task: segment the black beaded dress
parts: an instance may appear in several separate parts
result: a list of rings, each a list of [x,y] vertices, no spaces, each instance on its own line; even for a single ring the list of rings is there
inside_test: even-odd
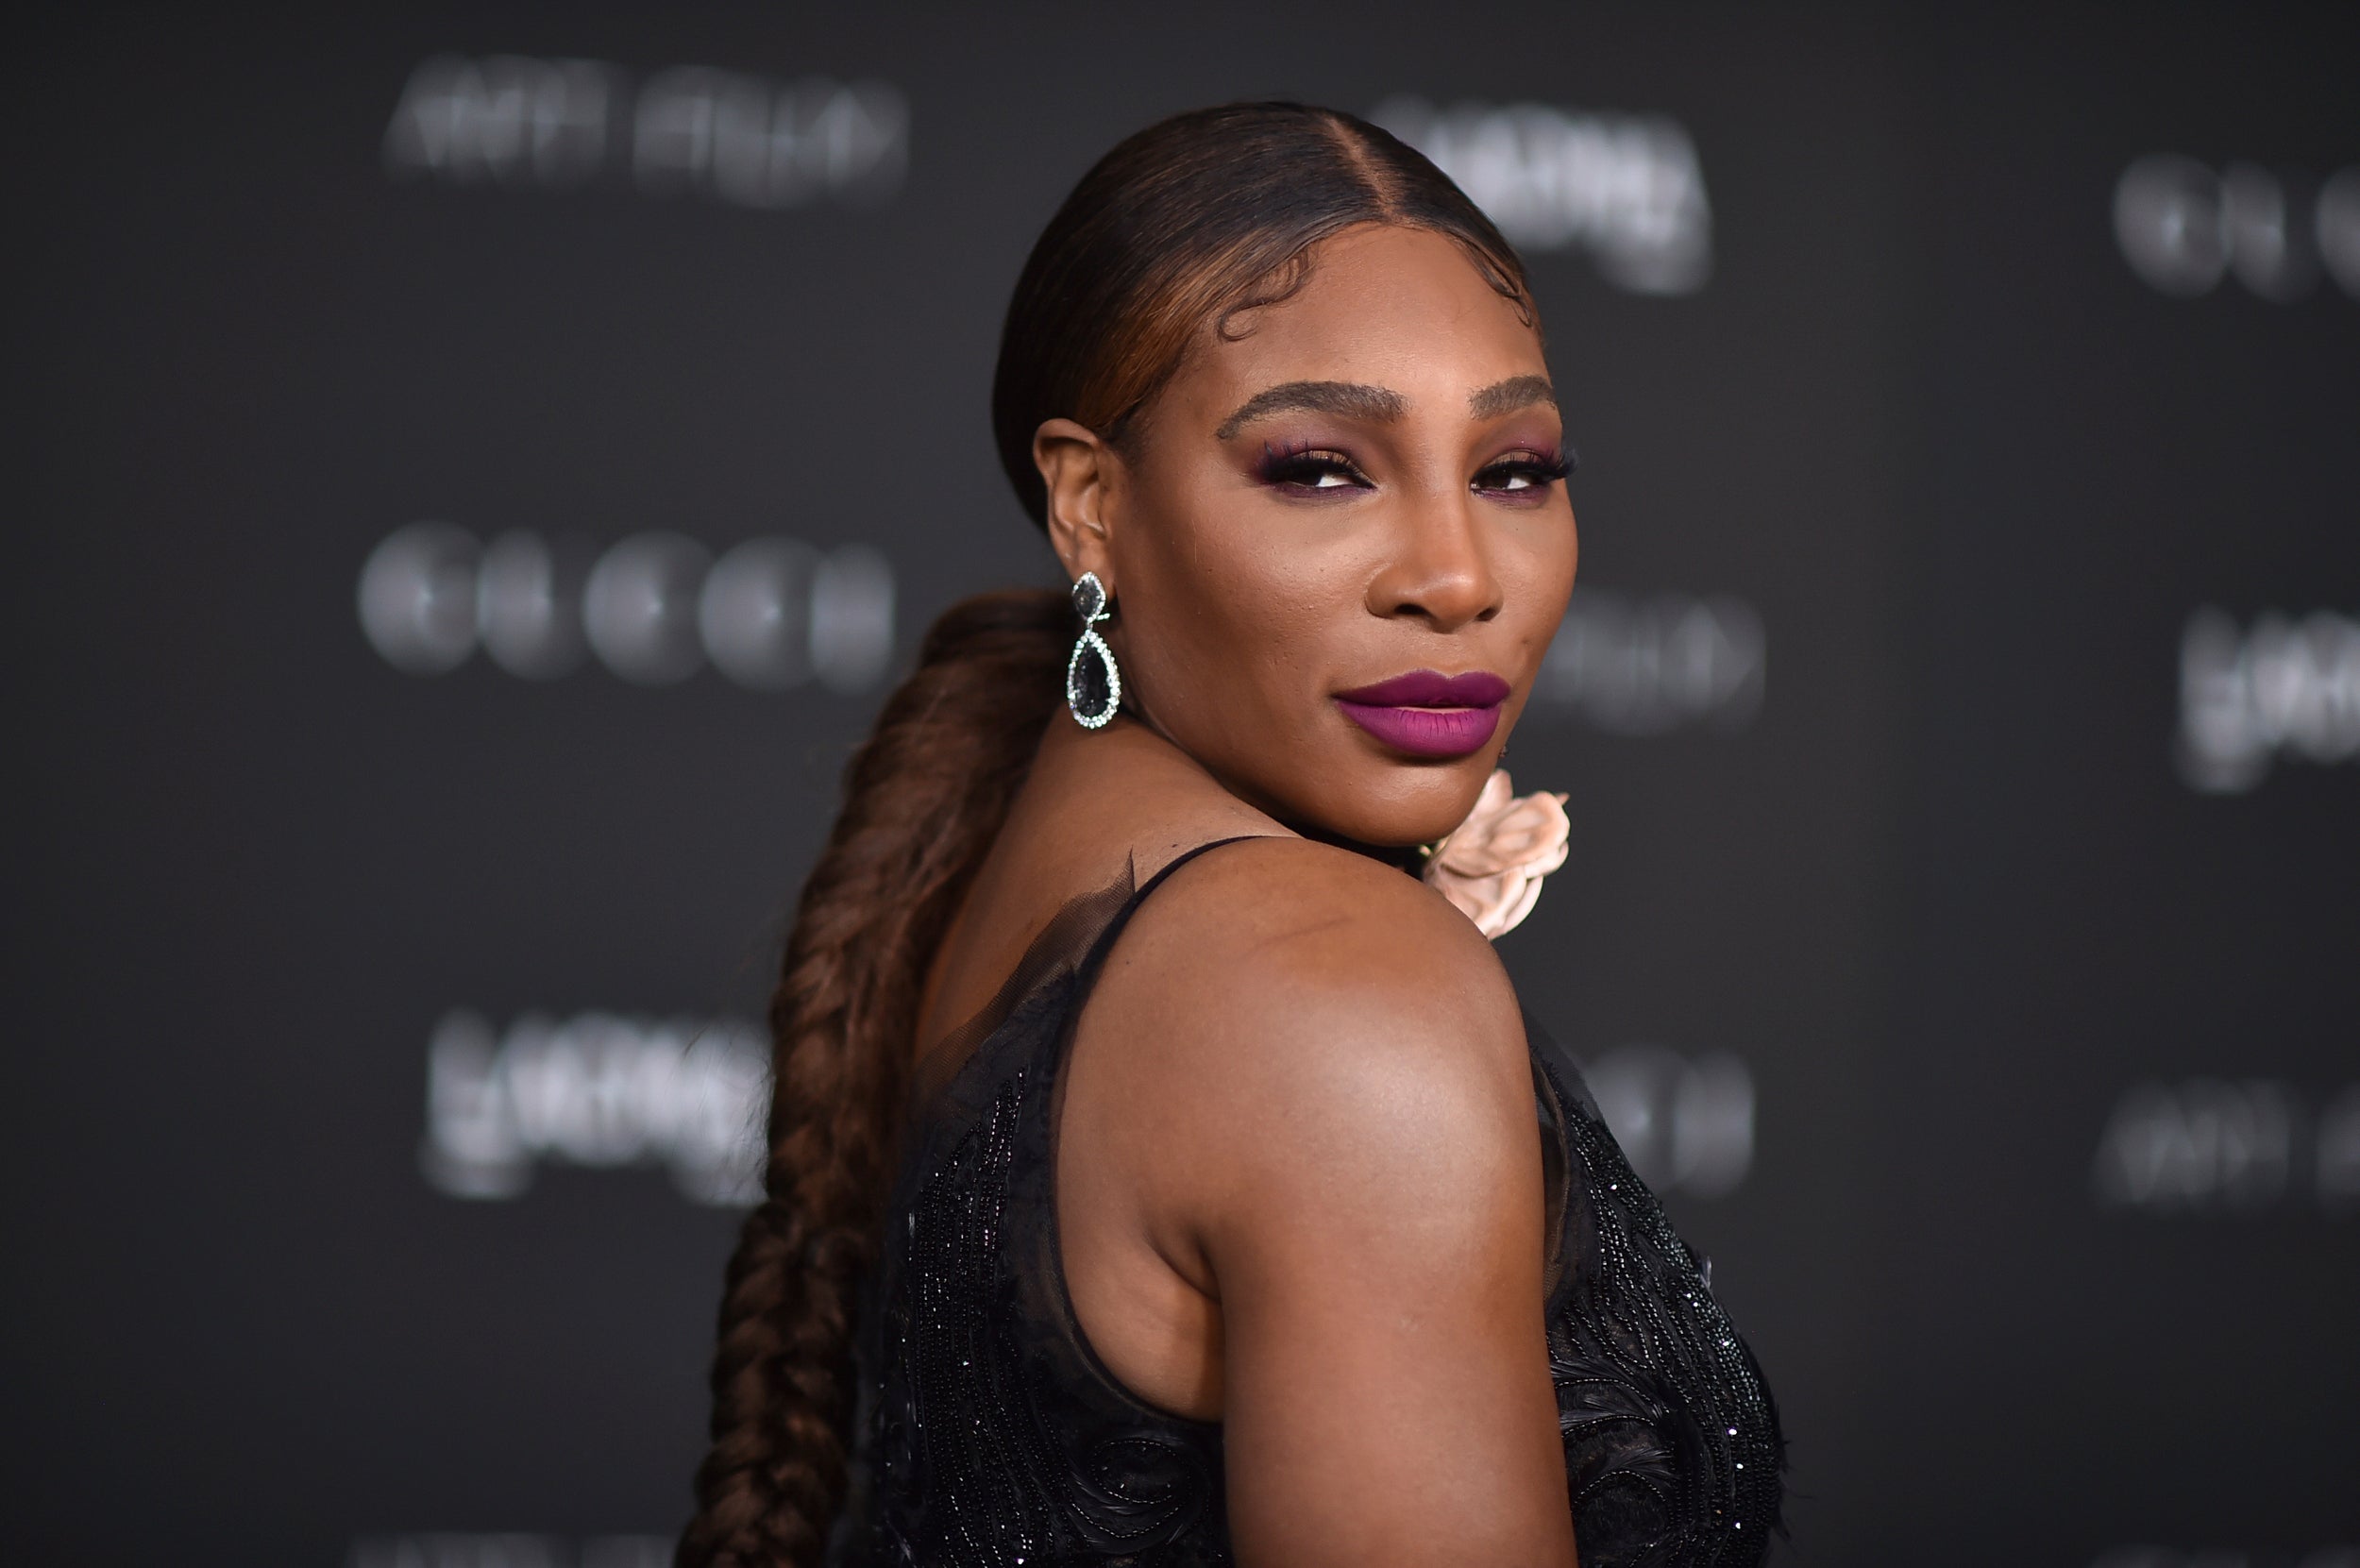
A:
[[[1173,1416],[1133,1396],[1097,1357],[1078,1324],[1060,1263],[1053,1183],[1060,1071],[1083,1004],[1108,952],[1140,902],[1205,844],[1134,889],[1131,877],[1066,906],[984,1013],[923,1059],[882,1256],[864,1312],[852,1490],[831,1552],[832,1564],[937,1568],[1203,1568],[1230,1563],[1220,1425]],[[1578,1549],[1584,1568],[1736,1568],[1760,1562],[1779,1522],[1781,1442],[1773,1402],[1751,1354],[1710,1291],[1701,1259],[1680,1240],[1604,1126],[1573,1062],[1527,1019],[1552,1237],[1545,1275],[1548,1342]]]

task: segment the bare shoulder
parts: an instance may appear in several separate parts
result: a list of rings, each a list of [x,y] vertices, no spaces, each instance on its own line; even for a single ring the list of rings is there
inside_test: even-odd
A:
[[[1239,1180],[1287,1179],[1282,1166],[1314,1145],[1326,1172],[1366,1165],[1371,1175],[1448,1185],[1452,1168],[1478,1185],[1499,1178],[1501,1159],[1530,1145],[1530,1073],[1515,993],[1488,942],[1458,910],[1418,880],[1347,851],[1290,837],[1224,845],[1186,865],[1144,904],[1112,953],[1092,1005],[1140,1123],[1196,1172],[1230,1172]]]
[[[1144,903],[1113,956],[1125,977],[1107,981],[1154,992],[1213,1023],[1398,1019],[1422,1025],[1460,1018],[1515,1025],[1518,1016],[1512,989],[1489,943],[1466,918],[1423,882],[1358,854],[1298,837],[1252,838],[1214,849],[1180,869]]]

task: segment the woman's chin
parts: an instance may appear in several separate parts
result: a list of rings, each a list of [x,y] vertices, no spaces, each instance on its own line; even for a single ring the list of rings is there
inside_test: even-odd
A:
[[[1465,820],[1490,774],[1490,768],[1471,762],[1468,766],[1420,771],[1408,786],[1394,776],[1370,781],[1364,790],[1325,792],[1288,825],[1312,837],[1384,851],[1404,851],[1437,842]]]

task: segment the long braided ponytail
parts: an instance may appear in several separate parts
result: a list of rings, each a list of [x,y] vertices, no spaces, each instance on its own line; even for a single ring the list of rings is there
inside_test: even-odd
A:
[[[916,671],[893,695],[848,770],[843,811],[802,893],[772,1008],[774,1085],[765,1199],[749,1218],[728,1269],[713,1376],[712,1447],[696,1478],[699,1510],[679,1546],[678,1568],[818,1568],[846,1492],[853,1301],[878,1244],[923,975],[969,884],[1001,829],[1061,692],[1063,659],[1077,624],[1062,594],[986,594],[954,606],[929,630]],[[1311,246],[1359,223],[1420,228],[1456,240],[1502,294],[1529,308],[1522,264],[1484,215],[1431,162],[1381,129],[1335,110],[1271,102],[1224,106],[1166,119],[1120,143],[1085,176],[1034,246],[1004,323],[991,408],[1002,464],[1029,515],[1043,521],[1047,496],[1031,456],[1034,434],[1046,419],[1070,416],[1121,450],[1137,437],[1141,413],[1208,324],[1222,331],[1239,310],[1285,298],[1306,279]]]
[[[765,1198],[749,1218],[728,1268],[713,1374],[712,1447],[697,1476],[698,1511],[677,1554],[683,1568],[764,1568],[818,1563],[843,1497],[852,1388],[848,1355],[855,1293],[871,1259],[923,971],[1020,787],[1058,696],[1073,615],[1062,594],[1033,591],[986,594],[952,606],[928,632],[916,670],[893,695],[847,770],[844,808],[802,892],[772,1005],[774,1080]]]

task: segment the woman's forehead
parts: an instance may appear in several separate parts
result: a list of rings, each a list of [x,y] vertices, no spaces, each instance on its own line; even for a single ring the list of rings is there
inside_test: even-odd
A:
[[[1313,251],[1303,285],[1283,299],[1235,313],[1223,329],[1209,325],[1170,390],[1196,412],[1218,402],[1222,425],[1240,402],[1289,383],[1335,383],[1384,389],[1413,407],[1440,398],[1462,408],[1478,393],[1507,381],[1547,375],[1538,333],[1521,302],[1502,295],[1459,244],[1428,230],[1367,225],[1326,241]]]

